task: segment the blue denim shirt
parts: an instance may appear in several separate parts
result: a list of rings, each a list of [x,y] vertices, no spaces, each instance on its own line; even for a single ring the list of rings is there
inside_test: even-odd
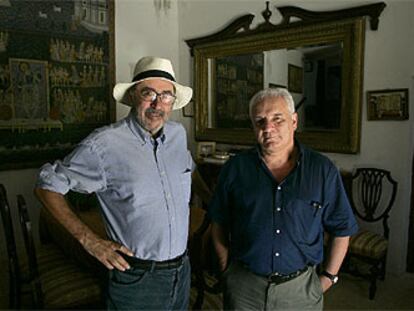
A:
[[[100,202],[107,233],[111,239],[124,245],[131,249],[137,258],[158,261],[171,259],[182,254],[186,250],[189,220],[189,203],[191,187],[191,175],[194,165],[191,155],[187,149],[186,132],[182,125],[174,122],[168,122],[164,125],[163,134],[155,140],[137,124],[136,117],[130,114],[126,119],[95,131],[79,144],[77,148],[62,161],[57,161],[53,164],[46,164],[41,168],[37,185],[42,188],[63,194],[71,190],[84,193],[95,192]]]
[[[323,235],[325,231],[335,236],[348,236],[357,232],[357,224],[350,206],[338,171],[328,158],[297,143],[300,153],[299,159],[296,167],[279,185],[262,160],[257,149],[253,149],[238,155],[228,161],[222,169],[216,190],[209,208],[209,214],[213,221],[223,225],[230,230],[230,255],[233,260],[237,260],[247,265],[252,272],[266,276],[272,273],[288,274],[300,269],[307,265],[316,265],[323,260]]]

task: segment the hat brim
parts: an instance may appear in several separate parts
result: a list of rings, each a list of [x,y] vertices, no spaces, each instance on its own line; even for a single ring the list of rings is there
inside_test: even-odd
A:
[[[129,97],[126,96],[128,89],[137,84],[143,81],[148,80],[155,79],[159,79],[167,81],[173,84],[175,88],[176,94],[175,92],[176,98],[172,108],[174,110],[180,109],[187,105],[190,101],[192,97],[193,92],[192,88],[185,86],[179,84],[175,82],[168,79],[157,77],[152,77],[129,83],[117,83],[113,90],[113,96],[117,102],[133,107],[136,103],[131,102]]]

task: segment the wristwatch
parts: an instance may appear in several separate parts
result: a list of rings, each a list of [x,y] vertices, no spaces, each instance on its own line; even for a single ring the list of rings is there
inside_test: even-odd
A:
[[[321,275],[326,276],[328,278],[329,278],[333,285],[337,283],[339,279],[338,275],[335,275],[331,274],[325,270],[321,272]]]

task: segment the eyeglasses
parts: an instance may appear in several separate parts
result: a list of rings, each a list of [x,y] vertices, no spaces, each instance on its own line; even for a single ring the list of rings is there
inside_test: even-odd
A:
[[[161,93],[157,93],[154,89],[148,88],[144,88],[138,92],[140,96],[143,100],[148,101],[154,102],[155,101],[159,98],[162,104],[169,105],[170,105],[175,101],[176,97],[176,96],[169,91],[165,91]]]

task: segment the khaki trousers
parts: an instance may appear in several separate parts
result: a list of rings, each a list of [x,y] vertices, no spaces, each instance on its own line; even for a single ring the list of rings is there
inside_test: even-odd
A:
[[[278,284],[273,284],[268,282],[267,278],[255,274],[251,272],[240,263],[235,262],[230,265],[228,269],[224,272],[224,295],[223,306],[224,310],[305,310],[323,310],[323,294],[320,282],[315,270],[312,266],[306,271],[297,277],[284,283]]]

